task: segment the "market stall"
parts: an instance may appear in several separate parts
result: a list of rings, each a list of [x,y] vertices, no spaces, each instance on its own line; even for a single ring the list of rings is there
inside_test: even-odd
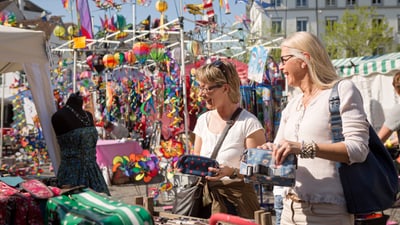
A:
[[[335,66],[339,75],[344,78],[351,79],[360,90],[364,100],[364,108],[373,127],[377,130],[380,128],[384,121],[386,112],[395,104],[399,103],[400,99],[393,89],[392,82],[393,76],[398,72],[400,72],[400,53],[391,53],[379,56],[368,56],[338,59],[332,61],[334,66]]]
[[[25,71],[36,109],[38,114],[50,157],[54,167],[55,174],[57,171],[60,159],[56,137],[53,130],[50,119],[52,114],[56,111],[50,80],[48,57],[46,51],[46,42],[44,33],[41,31],[34,31],[4,26],[0,26],[0,74],[22,70]],[[2,151],[0,148],[0,156]]]

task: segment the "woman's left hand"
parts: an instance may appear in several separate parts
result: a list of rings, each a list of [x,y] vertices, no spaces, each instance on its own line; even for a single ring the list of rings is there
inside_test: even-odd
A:
[[[228,177],[232,175],[234,171],[234,168],[233,168],[226,166],[223,165],[218,168],[210,167],[209,166],[208,171],[215,173],[214,174],[214,176],[206,176],[206,179],[210,181],[217,181],[221,179],[223,177],[228,176]]]

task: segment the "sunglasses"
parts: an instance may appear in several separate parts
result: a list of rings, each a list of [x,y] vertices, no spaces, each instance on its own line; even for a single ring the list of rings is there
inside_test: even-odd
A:
[[[220,60],[215,60],[217,61],[212,62],[210,65],[215,67],[219,69],[223,74],[227,83],[228,83],[228,80],[225,68],[225,64]]]

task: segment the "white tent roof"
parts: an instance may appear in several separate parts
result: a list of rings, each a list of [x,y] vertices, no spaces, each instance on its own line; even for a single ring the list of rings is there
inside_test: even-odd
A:
[[[50,79],[50,68],[46,50],[46,45],[45,34],[41,31],[35,31],[9,27],[3,26],[0,25],[0,74],[21,70],[25,71],[32,95],[41,124],[46,142],[47,148],[56,173],[57,171],[60,159],[59,153],[59,149],[54,131],[51,122],[51,116],[56,110]]]
[[[385,55],[377,56],[369,56],[359,57],[347,58],[332,60],[333,65],[337,68],[338,74],[342,77],[348,77],[356,75],[369,76],[375,74],[388,74],[394,71],[400,71],[400,53],[390,53]]]
[[[385,119],[385,115],[395,104],[399,104],[400,100],[399,96],[395,92],[392,85],[393,76],[400,71],[400,53],[390,53],[379,56],[367,56],[332,60],[333,65],[336,67],[338,75],[344,78],[350,79],[353,81],[360,91],[364,101],[364,108],[367,114],[369,121],[376,130],[379,130]]]

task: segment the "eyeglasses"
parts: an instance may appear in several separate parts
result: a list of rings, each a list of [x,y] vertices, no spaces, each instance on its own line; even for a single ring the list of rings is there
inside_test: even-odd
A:
[[[218,84],[208,87],[199,87],[199,91],[202,92],[208,93],[217,88],[220,88],[224,85],[220,84]]]
[[[281,61],[281,64],[284,66],[288,60],[289,61],[292,57],[295,57],[295,55],[285,55],[280,57]]]

